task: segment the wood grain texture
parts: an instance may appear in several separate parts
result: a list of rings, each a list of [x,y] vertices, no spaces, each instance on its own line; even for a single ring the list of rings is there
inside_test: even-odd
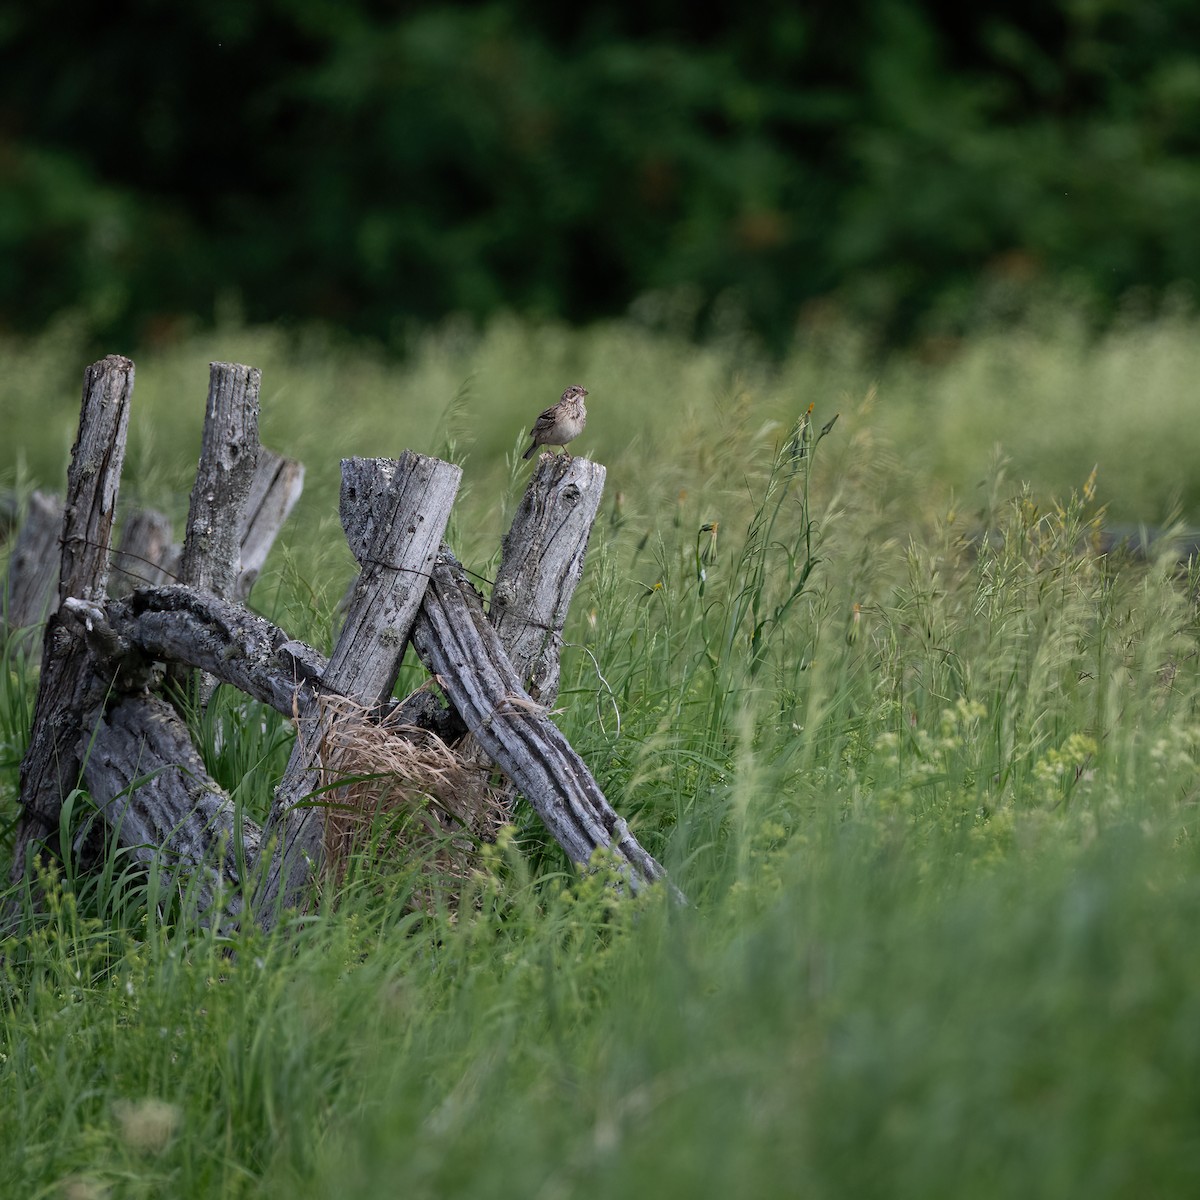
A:
[[[3,612],[0,616],[9,631],[20,638],[18,645],[35,657],[40,651],[40,626],[57,607],[60,560],[60,539],[63,527],[64,505],[60,497],[36,490],[30,497],[24,520],[14,541],[5,578]]]
[[[482,601],[450,554],[444,551],[436,564],[413,634],[413,645],[481,747],[527,799],[558,843],[576,864],[588,865],[597,850],[610,850],[624,866],[627,885],[634,891],[666,877],[664,869],[637,841],[622,818],[612,808],[581,758],[539,704],[524,689],[495,631],[483,613]]]
[[[306,644],[293,639],[270,622],[240,605],[173,584],[167,587],[140,589],[121,601],[112,601],[104,608],[72,600],[66,605],[88,623],[88,638],[98,656],[105,654],[105,647],[124,645],[144,660],[178,663],[203,671],[291,718],[306,710],[326,668],[326,659]]]
[[[109,593],[115,596],[126,595],[136,587],[161,585],[171,580],[178,567],[178,551],[173,542],[171,521],[163,514],[153,509],[138,508],[124,515],[118,547],[112,559]]]
[[[215,362],[210,365],[210,381],[199,464],[191,496],[180,573],[182,583],[227,599],[233,596],[238,575],[243,518],[259,451],[258,432],[260,373],[256,368],[235,364]]]
[[[590,532],[598,510],[606,476],[605,467],[586,459],[544,455],[539,461],[503,544],[502,554],[487,613],[516,672],[532,698],[549,707],[556,699],[559,685],[562,632],[576,586],[581,578]]]
[[[361,569],[350,596],[344,624],[323,676],[323,686],[371,710],[388,703],[461,478],[460,468],[440,460],[406,450],[399,460],[358,458],[343,460],[340,514],[345,534]],[[278,849],[254,908],[263,927],[269,927],[282,909],[297,905],[322,861],[325,813],[307,800],[321,784],[319,753],[331,715],[310,710],[301,714],[295,748],[277,792],[266,834],[278,839]]]
[[[59,579],[59,603],[71,596],[99,602],[106,591],[113,518],[119,490],[134,381],[134,363],[115,354],[89,366],[85,371],[80,424],[68,473]],[[28,851],[36,841],[55,833],[65,795],[78,785],[90,730],[83,717],[93,706],[96,688],[103,687],[83,638],[56,613],[47,622],[43,640],[42,667],[28,748],[20,770],[21,817],[17,831],[12,878],[23,879]]]
[[[259,453],[258,427],[261,374],[258,369],[240,364],[211,362],[210,379],[200,457],[190,499],[184,543],[178,573],[180,583],[222,598],[233,598],[238,583],[246,507]],[[202,674],[196,677],[172,664],[168,677],[181,689],[197,683],[200,702],[206,705],[216,687],[212,679]]]
[[[166,700],[153,695],[124,696],[109,708],[99,725],[84,768],[84,779],[105,823],[134,860],[144,865],[157,862],[170,878],[183,874],[190,880],[190,899],[195,911],[206,915],[216,907],[222,914],[234,915],[239,909],[244,864],[251,869],[258,858],[260,831],[250,819],[241,819],[229,797],[212,781],[180,717]]]
[[[240,563],[236,587],[236,598],[243,600],[247,598],[265,563],[279,531],[302,493],[305,467],[299,462],[285,457],[265,447],[259,447],[255,469],[243,513],[240,535]]]

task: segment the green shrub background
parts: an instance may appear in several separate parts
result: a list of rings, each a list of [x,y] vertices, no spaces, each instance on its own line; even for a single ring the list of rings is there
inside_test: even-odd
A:
[[[11,7],[0,28],[0,321],[29,331],[64,309],[81,310],[108,350],[169,337],[231,302],[253,323],[323,319],[402,348],[412,325],[459,311],[479,320],[500,310],[578,321],[624,313],[635,297],[665,293],[690,333],[744,323],[778,352],[835,310],[889,340],[960,333],[978,311],[1020,314],[1035,297],[1070,290],[1101,320],[1131,288],[1162,289],[1200,275],[1200,18],[1190,0],[1065,0],[961,6],[893,0],[801,5],[770,0],[724,14],[671,2],[577,7],[524,2],[408,6],[293,0],[267,5],[124,0],[63,16],[54,4]]]

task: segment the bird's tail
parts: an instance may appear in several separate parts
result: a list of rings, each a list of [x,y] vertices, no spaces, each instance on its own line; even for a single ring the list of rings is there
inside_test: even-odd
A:
[[[527,461],[537,448],[537,444],[535,441],[522,456],[522,458]]]

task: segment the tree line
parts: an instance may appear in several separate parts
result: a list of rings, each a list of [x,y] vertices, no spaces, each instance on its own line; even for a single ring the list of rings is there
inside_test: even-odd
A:
[[[1133,288],[1163,289],[1200,271],[1200,9],[1188,0],[1025,0],[969,6],[901,0],[763,0],[723,14],[674,0],[573,7],[540,2],[390,5],[381,0],[119,1],[104,6],[11,5],[0,28],[0,326],[31,330],[65,308],[82,311],[98,335],[139,341],[231,301],[249,321],[325,321],[394,342],[415,322],[507,309],[577,321],[624,312],[635,297],[658,297],[643,310],[697,333],[737,319],[777,346],[833,310],[897,337],[954,329],[972,314],[1016,308],[1049,286],[1071,286],[1103,314]]]

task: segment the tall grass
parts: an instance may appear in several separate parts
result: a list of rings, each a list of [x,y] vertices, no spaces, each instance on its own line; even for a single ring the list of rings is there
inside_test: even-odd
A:
[[[469,467],[456,536],[483,574],[521,477],[508,469],[529,394],[608,371],[625,382],[593,407],[592,451],[610,466],[609,490],[567,636],[558,719],[614,803],[690,897],[685,909],[656,894],[623,901],[600,874],[579,878],[523,810],[442,909],[414,908],[427,864],[351,863],[340,886],[272,938],[197,927],[160,878],[131,873],[114,851],[100,880],[48,873],[0,967],[0,1168],[12,1195],[351,1196],[1021,1196],[1191,1194],[1200,1182],[1200,967],[1191,949],[1200,903],[1195,814],[1200,796],[1200,579],[1166,557],[1141,564],[1092,549],[1107,475],[1084,469],[1056,493],[1006,483],[1022,469],[978,444],[980,491],[955,497],[958,479],[930,473],[932,436],[890,427],[887,370],[874,397],[852,363],[843,397],[832,360],[735,377],[728,349],[685,354],[669,341],[499,325],[478,341],[443,332],[405,370],[359,361],[364,423],[394,415],[396,441],[370,453],[455,440]],[[329,517],[311,509],[254,601],[300,637],[326,638],[346,567]],[[196,726],[211,771],[254,814],[266,807],[291,734],[273,715],[224,693]],[[310,465],[313,499],[332,513],[334,435],[319,420],[321,388],[296,371],[289,386],[296,442],[331,443]],[[33,689],[28,668],[9,659],[0,688],[6,817]],[[456,396],[455,366],[479,368],[467,396],[500,395],[467,448],[448,418],[403,398]],[[237,333],[219,356],[263,362],[271,335]],[[333,389],[344,355],[312,349],[312,377]],[[640,371],[671,407],[662,413],[627,398]],[[160,411],[152,358],[140,366],[136,401]],[[962,402],[983,413],[995,399],[984,371]],[[1078,347],[1046,337],[1041,353],[1069,360]]]
[[[1200,495],[1191,466],[1200,453],[1195,380],[1200,374],[1200,319],[1179,307],[1093,335],[1069,311],[1038,314],[1022,327],[980,331],[931,357],[916,353],[879,360],[855,331],[838,326],[814,329],[780,362],[769,362],[735,339],[699,347],[629,320],[579,329],[498,318],[480,332],[452,321],[415,339],[403,364],[337,341],[325,330],[296,334],[226,325],[139,353],[125,489],[131,496],[181,514],[197,454],[209,360],[244,361],[263,369],[262,428],[266,444],[304,460],[309,476],[295,523],[311,535],[305,543],[344,557],[334,515],[340,456],[398,454],[405,446],[464,459],[466,494],[479,498],[467,534],[484,554],[503,529],[512,454],[535,415],[573,379],[589,386],[591,425],[575,448],[611,466],[610,490],[623,492],[628,517],[669,515],[681,491],[709,501],[744,444],[725,435],[732,424],[785,424],[812,402],[821,421],[839,409],[848,425],[830,455],[837,460],[856,429],[867,427],[929,487],[954,494],[961,507],[979,507],[998,444],[1011,464],[1011,478],[1029,482],[1039,498],[1065,495],[1098,465],[1101,491],[1119,519],[1160,524],[1175,513],[1200,526]],[[7,367],[0,380],[0,483],[20,474],[32,485],[60,487],[78,416],[83,337],[66,318],[35,341],[0,341]],[[321,573],[305,562],[308,579]]]

